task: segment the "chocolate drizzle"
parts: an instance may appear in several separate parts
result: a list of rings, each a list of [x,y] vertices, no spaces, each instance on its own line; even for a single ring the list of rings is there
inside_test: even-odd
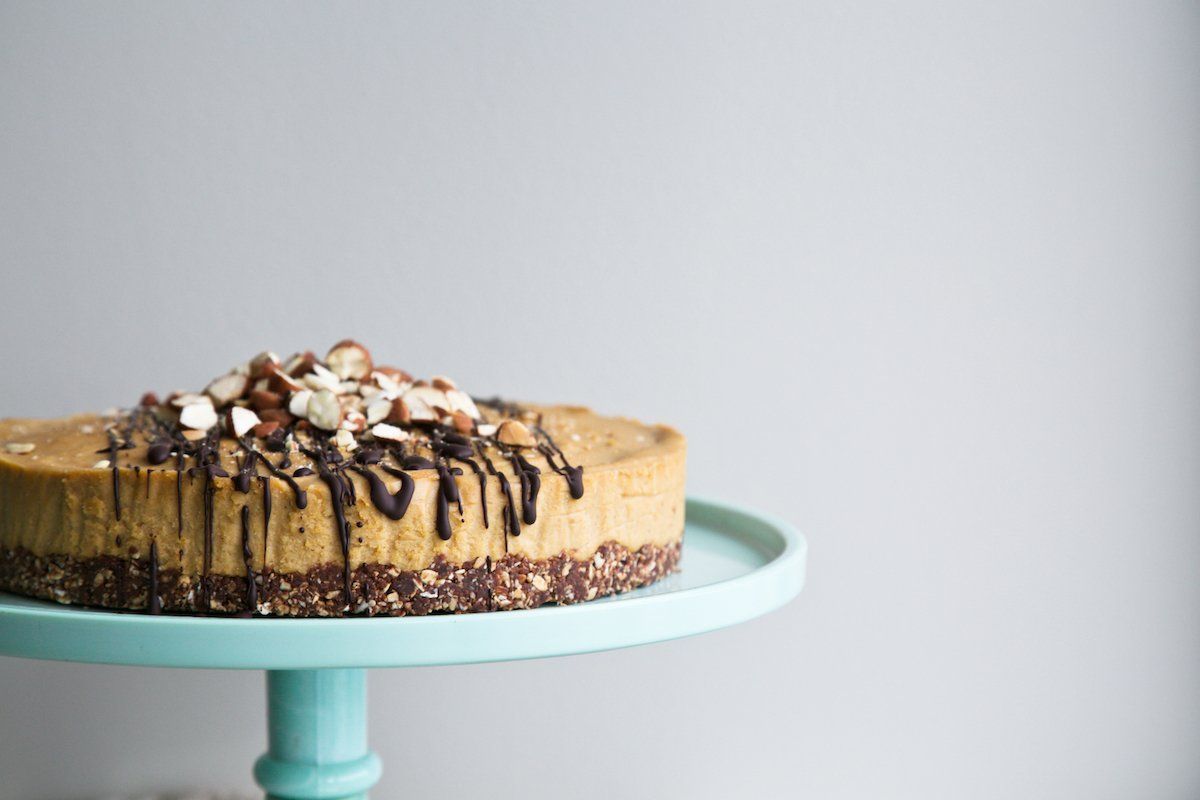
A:
[[[282,465],[278,467],[271,462],[270,459],[260,453],[262,463],[267,467],[271,474],[287,483],[294,495],[296,507],[301,510],[307,508],[307,494],[305,490],[299,486],[292,476],[283,471]]]
[[[517,513],[511,487],[507,477],[502,473],[498,472],[497,476],[500,483],[501,489],[506,499],[506,504],[504,512],[504,517],[506,525],[506,534],[513,536],[519,536],[521,532],[520,520]]]
[[[117,455],[119,448],[119,442],[114,431],[108,430],[109,446],[108,450],[111,473],[112,490],[115,513],[115,519],[119,521],[121,518],[120,481]]]
[[[546,459],[552,470],[566,479],[570,496],[574,499],[581,499],[584,493],[583,474],[583,467],[570,465],[565,455],[546,431],[538,424],[534,429],[545,439],[545,443],[539,444],[538,449]],[[561,460],[562,466],[556,465],[555,455]]]
[[[256,462],[258,458],[258,453],[243,440],[239,441],[246,453],[246,457],[239,465],[238,470],[233,479],[234,487],[240,492],[246,495],[250,491],[253,477],[256,473]]]
[[[267,553],[267,546],[269,531],[270,520],[272,509],[272,499],[270,483],[270,476],[257,476],[262,488],[263,524],[263,555],[265,564]]]
[[[437,473],[435,528],[440,540],[449,541],[454,533],[453,510],[464,518],[462,490],[456,479],[465,471],[452,463],[458,461],[477,478],[483,526],[489,529],[488,476],[495,476],[504,501],[503,516],[505,553],[509,536],[521,536],[522,527],[536,524],[543,470],[529,461],[536,455],[545,459],[548,468],[565,479],[571,499],[584,496],[583,467],[573,465],[540,423],[531,425],[539,442],[533,449],[503,445],[493,436],[468,435],[440,423],[405,424],[413,436],[411,448],[368,439],[352,459],[346,458],[325,433],[292,421],[260,440],[270,452],[283,453],[277,464],[255,446],[253,437],[238,437],[244,456],[233,456],[236,469],[232,477],[221,465],[221,432],[215,426],[201,440],[180,428],[173,418],[141,407],[127,414],[123,428],[116,424],[107,428],[107,449],[112,478],[113,509],[117,521],[123,516],[118,451],[132,448],[135,430],[146,436],[146,498],[150,495],[153,468],[174,458],[177,530],[183,557],[183,476],[202,477],[203,547],[202,573],[196,589],[199,607],[211,610],[215,535],[214,501],[218,479],[229,479],[232,490],[249,496],[256,478],[261,485],[263,561],[266,565],[272,509],[272,476],[283,481],[291,488],[296,509],[307,508],[307,492],[295,479],[317,475],[330,492],[331,508],[343,561],[342,580],[345,605],[354,610],[350,550],[350,527],[345,508],[357,504],[357,490],[351,471],[363,477],[371,504],[385,517],[396,522],[405,517],[415,493],[415,481],[410,472],[429,470]],[[249,503],[243,503],[240,512],[242,550],[247,579],[247,604],[255,610],[258,591],[251,544]],[[147,602],[148,613],[160,613],[159,556],[156,536],[150,544],[150,596]],[[491,407],[504,416],[530,418],[521,406],[497,400],[475,402]],[[300,449],[311,460],[311,466],[302,465],[290,472],[297,438],[303,434],[308,444]],[[512,469],[511,477],[497,468],[488,452],[499,452]],[[399,480],[398,488],[392,493],[380,472]],[[135,465],[135,475],[139,480],[141,468]]]
[[[515,451],[509,451],[507,455],[514,471],[519,477],[521,485],[522,503],[522,519],[527,526],[535,523],[537,518],[537,498],[541,487],[540,469],[533,465],[519,453]]]
[[[152,465],[159,465],[167,461],[176,448],[175,443],[166,438],[161,438],[152,442],[147,449],[147,461]]]
[[[149,570],[149,583],[147,603],[147,609],[149,614],[156,615],[161,614],[161,601],[159,595],[159,562],[156,538],[151,543],[149,557],[150,561]]]
[[[454,477],[454,471],[440,462],[437,466],[439,481],[437,494],[436,527],[439,537],[443,540],[449,540],[452,535],[449,506],[451,502],[458,503],[461,511],[461,498]]]
[[[410,504],[414,490],[414,482],[408,474],[401,470],[384,466],[384,470],[401,481],[400,488],[394,493],[390,493],[384,481],[367,467],[357,467],[353,470],[363,476],[368,483],[371,502],[379,511],[392,520],[399,520],[403,518]]]
[[[343,581],[344,599],[347,606],[352,606],[351,575],[349,550],[350,538],[349,524],[346,519],[344,506],[349,498],[342,475],[328,466],[326,454],[320,450],[308,449],[306,453],[316,464],[319,476],[329,489],[331,497],[331,506],[334,516],[335,526],[343,557]]]
[[[246,574],[247,592],[247,602],[251,615],[257,611],[257,587],[252,562],[252,551],[250,545],[250,510],[247,504],[241,507],[241,532],[243,556]]]
[[[177,522],[178,535],[182,538],[183,528],[182,496],[183,492],[182,485],[184,457],[182,449],[177,453],[176,470],[176,500]]]

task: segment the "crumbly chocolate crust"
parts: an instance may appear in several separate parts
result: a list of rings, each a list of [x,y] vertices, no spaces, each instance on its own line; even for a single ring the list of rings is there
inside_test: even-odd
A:
[[[536,562],[511,553],[496,561],[482,558],[467,564],[451,564],[440,557],[423,571],[399,570],[384,564],[363,564],[353,571],[351,581],[352,608],[346,607],[343,565],[330,563],[303,573],[280,573],[269,570],[255,575],[255,615],[298,617],[327,617],[351,614],[394,616],[479,612],[532,608],[549,603],[571,604],[634,589],[653,582],[677,570],[682,547],[678,541],[664,546],[648,544],[634,551],[612,541],[601,546],[591,558],[579,560],[566,553]],[[147,610],[151,584],[151,564],[146,559],[105,556],[81,559],[66,555],[38,556],[21,548],[0,550],[0,590],[64,603],[127,610]],[[248,614],[250,610],[246,576],[181,575],[178,570],[159,570],[156,593],[164,611],[191,614]]]

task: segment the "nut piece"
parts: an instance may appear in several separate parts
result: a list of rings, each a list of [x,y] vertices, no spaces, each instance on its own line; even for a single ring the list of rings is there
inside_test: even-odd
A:
[[[12,454],[26,454],[31,452],[35,449],[35,445],[31,443],[12,442],[5,444],[5,451]]]
[[[200,441],[207,438],[207,432],[202,430],[186,430],[181,433],[184,439],[191,442]]]
[[[236,437],[242,437],[256,426],[262,422],[258,415],[252,410],[238,406],[234,406],[229,413],[229,426]]]
[[[481,415],[476,405],[470,396],[461,390],[452,389],[445,392],[446,398],[449,404],[449,410],[453,412],[462,412],[474,419],[481,419]]]
[[[391,401],[390,410],[384,421],[391,424],[407,424],[411,422],[413,418],[410,410],[405,401],[401,398],[397,398]]]
[[[444,391],[428,386],[417,385],[405,393],[404,399],[412,415],[413,421],[435,421],[450,411],[450,404]]]
[[[371,355],[364,346],[352,340],[347,339],[335,344],[328,353],[325,360],[331,370],[342,380],[360,380],[370,375],[373,365]]]
[[[375,366],[373,376],[378,382],[380,373],[386,378],[391,381],[398,384],[411,383],[413,379],[411,374],[401,369],[389,366]]]
[[[264,421],[253,427],[253,436],[260,438],[266,438],[280,428],[280,424],[275,421]]]
[[[385,423],[380,423],[375,425],[371,428],[371,432],[376,438],[390,441],[401,442],[408,440],[411,436],[408,432],[396,426]]]
[[[292,424],[296,421],[296,416],[283,409],[265,409],[259,412],[259,416],[264,423],[273,422],[282,428]]]
[[[183,407],[180,413],[180,423],[187,428],[199,431],[206,431],[218,424],[218,416],[211,403],[207,402],[197,402]]]
[[[316,358],[314,353],[309,351],[292,356],[283,366],[283,370],[289,375],[293,377],[298,378],[312,371],[312,367],[316,362]]]
[[[337,374],[318,363],[313,364],[312,371],[303,377],[303,384],[314,391],[326,389],[336,392],[340,391],[341,387],[341,381]]]
[[[352,432],[345,429],[339,429],[335,435],[335,442],[338,447],[345,450],[352,450],[357,448],[357,443]]]
[[[320,429],[328,431],[335,431],[342,421],[343,409],[335,393],[327,389],[323,389],[313,393],[308,401],[305,416],[311,424]]]
[[[366,405],[365,412],[367,424],[372,425],[385,421],[392,412],[393,402],[381,397],[371,401]]]
[[[93,464],[93,469],[105,469],[110,467],[110,461],[107,459],[102,459]]]
[[[366,418],[360,411],[353,409],[346,409],[344,418],[340,425],[340,429],[353,433],[364,431],[367,424]]]
[[[248,367],[249,376],[253,379],[257,379],[265,377],[276,371],[280,361],[279,356],[272,352],[268,351],[264,351],[256,356],[249,362]]]
[[[498,426],[494,424],[479,424],[476,429],[479,436],[492,436],[497,432]]]
[[[257,390],[251,392],[249,399],[250,406],[257,410],[262,410],[276,408],[282,408],[284,399],[282,395],[276,392],[270,391]]]
[[[527,427],[521,422],[514,420],[506,420],[499,425],[496,435],[499,441],[510,446],[523,447],[532,447],[536,445],[536,441]]]
[[[231,373],[214,379],[206,388],[204,393],[212,398],[214,404],[220,407],[242,398],[249,390],[250,382],[246,375]]]
[[[300,379],[294,378],[281,369],[276,368],[266,379],[266,388],[275,393],[282,394],[302,390],[304,386]]]
[[[293,416],[300,417],[306,416],[307,412],[307,405],[313,393],[311,390],[303,389],[292,394],[288,403],[288,410]]]
[[[471,417],[461,411],[455,411],[451,417],[453,426],[458,433],[469,434],[474,430],[474,422]]]
[[[151,407],[160,405],[160,402],[157,396],[154,392],[147,392],[140,398],[139,405],[143,407]]]
[[[458,388],[456,383],[451,379],[441,375],[432,377],[431,382],[432,386],[443,391],[450,391],[455,390]]]
[[[176,393],[169,398],[170,405],[181,409],[186,406],[198,403],[206,403],[212,406],[212,398],[206,395],[188,392],[189,393]]]

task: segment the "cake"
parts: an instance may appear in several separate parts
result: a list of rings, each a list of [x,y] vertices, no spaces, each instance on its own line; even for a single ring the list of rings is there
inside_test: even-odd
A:
[[[309,351],[284,359],[265,352],[212,381],[202,392],[148,393],[131,409],[53,419],[0,419],[0,590],[72,604],[162,613],[274,616],[412,615],[509,610],[586,601],[649,584],[678,569],[684,525],[685,440],[670,427],[599,415],[582,407],[520,403],[473,397],[445,376],[419,381],[400,369],[377,365],[366,347],[349,340],[337,343],[322,360]]]

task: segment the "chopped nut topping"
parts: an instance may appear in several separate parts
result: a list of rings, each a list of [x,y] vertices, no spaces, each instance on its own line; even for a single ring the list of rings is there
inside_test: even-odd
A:
[[[524,447],[532,447],[537,444],[532,434],[524,424],[515,420],[506,420],[500,424],[496,435],[500,442],[511,446]]]
[[[11,442],[4,445],[6,452],[13,454],[27,454],[31,452],[35,449],[35,445],[33,443]]]
[[[313,394],[311,390],[304,389],[296,392],[291,395],[288,404],[288,410],[294,417],[305,417],[307,414],[308,403]]]
[[[223,406],[245,396],[250,387],[250,380],[246,376],[235,373],[231,373],[214,379],[204,391],[212,400],[216,406]]]
[[[210,402],[196,402],[183,407],[180,413],[180,424],[193,430],[206,431],[218,423],[217,413]]]
[[[325,389],[313,393],[308,402],[305,416],[311,424],[318,428],[328,431],[337,430],[342,420],[343,410],[341,405],[333,391]]]
[[[364,378],[371,374],[373,365],[370,353],[360,344],[352,340],[343,340],[332,347],[325,359],[332,371],[342,380],[352,379],[356,380]]]
[[[233,406],[230,410],[230,426],[234,434],[238,437],[243,436],[262,422],[258,415],[250,409],[237,406]]]
[[[393,402],[382,397],[366,403],[365,412],[366,420],[368,425],[374,425],[387,419],[392,412]]]
[[[181,409],[189,405],[201,403],[205,403],[211,406],[212,402],[212,398],[206,395],[194,393],[176,393],[170,400],[170,404],[175,407]]]
[[[402,429],[393,425],[385,423],[380,423],[375,425],[371,428],[371,432],[376,438],[389,441],[402,442],[410,439],[410,434]]]

